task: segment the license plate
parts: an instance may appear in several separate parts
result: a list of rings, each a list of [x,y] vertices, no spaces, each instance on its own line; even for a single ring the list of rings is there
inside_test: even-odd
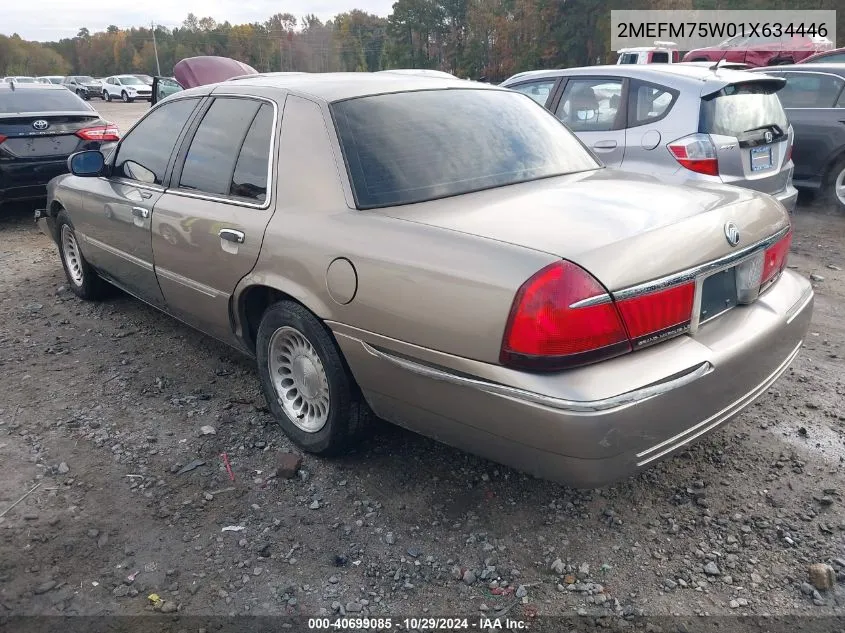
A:
[[[759,171],[769,169],[773,166],[772,151],[770,146],[766,146],[762,147],[755,147],[750,150],[751,167],[752,171]]]
[[[713,318],[737,305],[737,297],[736,272],[733,267],[714,274],[704,280],[702,286],[700,311],[699,315],[700,323]]]

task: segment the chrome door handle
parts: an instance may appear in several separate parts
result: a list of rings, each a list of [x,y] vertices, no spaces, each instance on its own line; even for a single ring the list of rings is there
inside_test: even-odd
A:
[[[140,207],[133,207],[132,212],[133,216],[144,219],[148,218],[150,214],[150,210]]]
[[[593,144],[593,148],[598,149],[615,149],[617,146],[617,142],[613,140],[604,140],[602,141],[598,141]]]
[[[224,228],[219,231],[218,234],[219,237],[224,240],[235,243],[240,244],[244,243],[245,239],[245,235],[243,232],[231,229]]]

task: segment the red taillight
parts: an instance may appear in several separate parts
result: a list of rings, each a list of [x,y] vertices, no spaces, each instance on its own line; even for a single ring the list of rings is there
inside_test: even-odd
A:
[[[792,236],[792,229],[790,228],[786,235],[777,242],[771,246],[765,251],[761,281],[761,286],[767,283],[776,277],[785,269],[791,244]]]
[[[616,356],[630,351],[631,347],[619,314],[604,287],[585,270],[570,262],[560,261],[543,268],[522,285],[515,297],[506,327],[500,358],[503,365],[525,369],[562,369]],[[597,303],[577,304],[596,297],[607,297]]]
[[[103,126],[98,126],[82,129],[76,132],[76,135],[84,140],[93,141],[116,141],[120,140],[119,130],[117,126],[112,124],[110,124]]]
[[[0,135],[0,144],[2,144],[7,138],[7,137],[1,134]]]
[[[694,301],[695,283],[689,282],[614,302],[603,286],[585,270],[567,260],[548,265],[522,285],[515,298],[505,331],[500,361],[504,365],[521,369],[554,370],[574,367],[614,357],[685,332],[690,324]]]
[[[787,149],[785,162],[788,163],[791,159],[792,161],[793,151],[793,145],[790,144]]]
[[[667,147],[679,164],[690,171],[712,176],[719,176],[718,160],[715,147],[709,136],[705,134],[693,134],[668,144]]]
[[[661,290],[618,301],[617,305],[626,327],[629,337],[635,344],[648,342],[655,335],[664,336],[690,324],[695,292],[695,282],[689,282]]]

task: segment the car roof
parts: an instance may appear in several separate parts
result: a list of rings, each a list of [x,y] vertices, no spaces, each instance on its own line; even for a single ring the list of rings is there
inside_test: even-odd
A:
[[[14,88],[15,91],[26,90],[55,90],[68,91],[65,87],[56,84],[30,83],[23,84],[16,84]],[[5,83],[0,83],[0,90],[12,90],[11,84]]]
[[[282,89],[307,95],[329,102],[380,94],[443,89],[468,89],[495,90],[500,88],[477,82],[457,82],[451,77],[447,78],[396,73],[340,72],[338,73],[309,73],[283,76],[271,75],[258,75],[247,77],[238,77],[237,85]],[[204,88],[224,88],[232,83],[228,81],[190,90],[199,92]]]
[[[829,63],[795,64],[785,65],[779,65],[775,67],[754,68],[749,70],[756,72],[762,72],[766,71],[771,72],[787,71],[804,72],[804,73],[819,72],[835,74],[845,77],[845,63],[835,63],[831,62]]]
[[[670,84],[674,87],[691,89],[700,88],[703,94],[709,94],[711,87],[714,92],[727,85],[748,80],[747,70],[722,69],[710,70],[711,67],[682,64],[613,64],[615,65],[592,66],[562,69],[530,71],[512,76],[500,85],[504,86],[527,80],[541,78],[553,78],[575,74],[586,76],[611,76],[632,78],[657,83]]]

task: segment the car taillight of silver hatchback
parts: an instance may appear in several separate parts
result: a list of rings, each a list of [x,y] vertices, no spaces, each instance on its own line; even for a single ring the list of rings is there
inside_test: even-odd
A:
[[[719,168],[716,148],[708,134],[696,133],[679,139],[668,144],[667,148],[681,166],[691,171],[706,175],[719,176]]]

